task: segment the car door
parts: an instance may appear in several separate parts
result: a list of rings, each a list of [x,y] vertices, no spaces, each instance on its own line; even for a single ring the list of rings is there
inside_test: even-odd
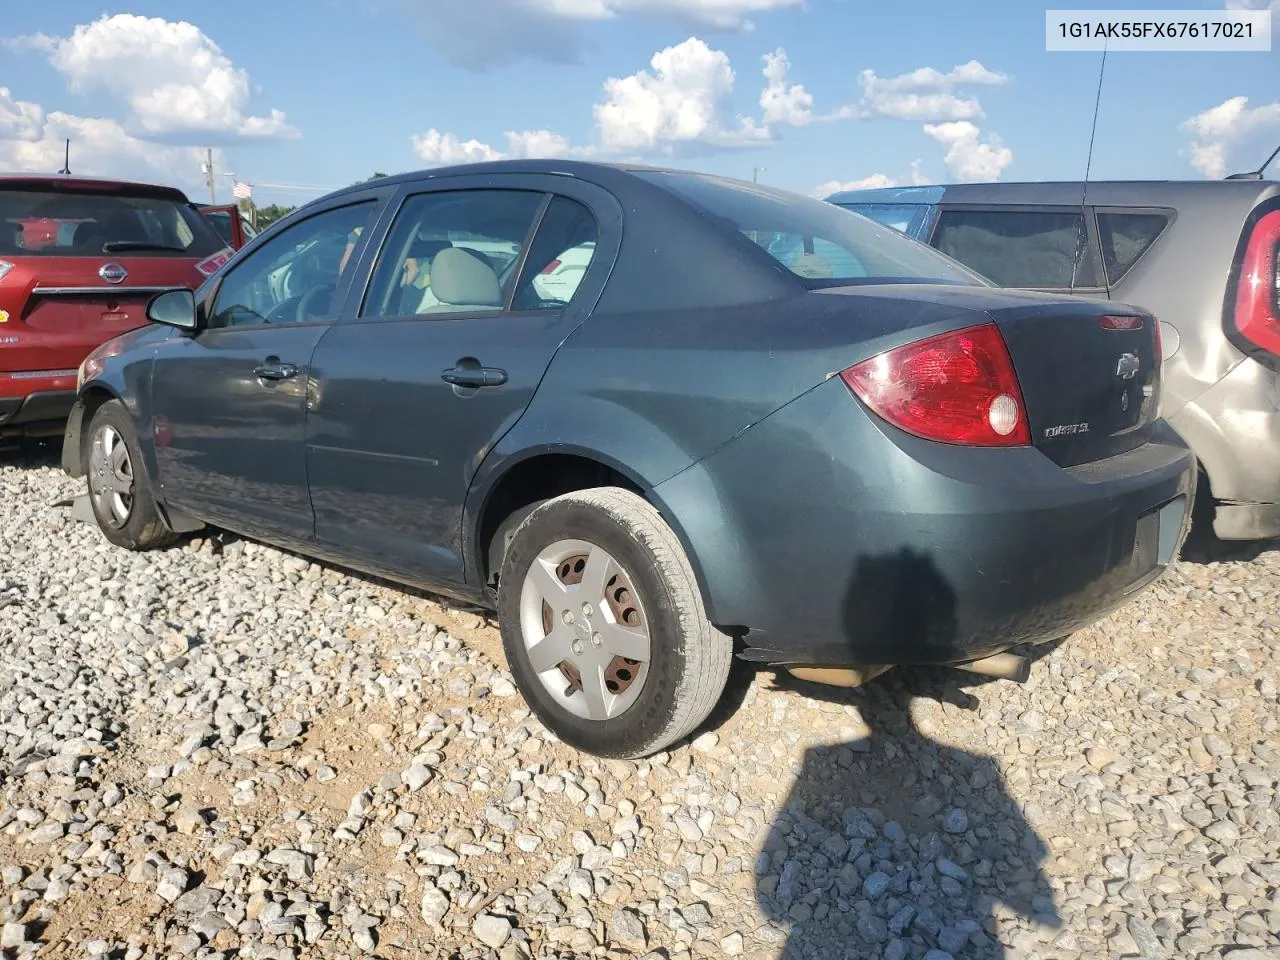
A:
[[[152,404],[158,478],[167,501],[193,515],[240,532],[269,539],[304,540],[313,534],[313,521],[306,475],[304,424],[311,380],[309,363],[316,344],[333,323],[349,289],[362,239],[389,189],[338,200],[285,227],[214,281],[200,308],[201,328],[194,336],[173,337],[159,348],[153,367]]]
[[[307,423],[307,460],[317,540],[350,562],[365,569],[426,584],[464,582],[460,540],[463,502],[473,475],[489,450],[521,418],[558,346],[596,303],[617,250],[621,209],[611,195],[597,187],[553,175],[451,179],[445,187],[428,183],[402,190],[398,211],[381,238],[368,289],[354,317],[335,326],[319,344],[313,361],[316,395]],[[567,260],[584,266],[583,272],[555,274]],[[602,218],[614,225],[601,233]]]

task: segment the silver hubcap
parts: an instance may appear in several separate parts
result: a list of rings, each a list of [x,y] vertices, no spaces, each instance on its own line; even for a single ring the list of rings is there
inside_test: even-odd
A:
[[[590,720],[606,720],[620,715],[635,703],[646,681],[651,648],[648,623],[640,597],[625,569],[604,549],[584,541],[566,540],[552,544],[537,556],[523,582],[520,600],[520,624],[529,659],[542,684],[565,710]]]
[[[134,494],[134,472],[127,446],[119,432],[111,425],[104,425],[95,434],[90,456],[89,487],[99,517],[113,528],[120,528],[128,522],[132,510]]]

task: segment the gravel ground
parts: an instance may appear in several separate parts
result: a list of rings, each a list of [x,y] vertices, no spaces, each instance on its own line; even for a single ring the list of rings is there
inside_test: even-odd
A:
[[[860,692],[830,690],[740,670],[718,715],[695,741],[644,762],[597,761],[561,746],[526,711],[501,663],[496,632],[481,616],[237,539],[195,539],[169,552],[131,556],[51,504],[79,489],[42,458],[0,461],[0,941],[6,956],[287,958],[814,957],[926,958],[1057,957],[1280,957],[1280,707],[1277,700],[1280,551],[1245,562],[1179,566],[1161,583],[1104,622],[1040,653],[1029,684],[987,683],[950,671],[895,671]]]

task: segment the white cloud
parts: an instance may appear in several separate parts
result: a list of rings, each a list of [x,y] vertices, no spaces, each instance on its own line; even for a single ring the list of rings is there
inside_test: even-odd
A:
[[[582,154],[589,151],[574,147],[565,136],[547,130],[517,132],[509,131],[505,134],[508,146],[507,155],[517,158],[557,158]]]
[[[767,84],[760,97],[764,124],[783,124],[803,127],[813,121],[813,98],[802,85],[789,82],[790,61],[784,49],[778,48],[775,52],[764,55],[765,68],[763,72]]]
[[[857,180],[849,181],[831,180],[821,184],[813,190],[812,195],[819,198],[824,198],[834,193],[853,190],[885,188],[899,186],[918,186],[927,185],[932,182],[922,173],[922,161],[916,160],[911,163],[908,174],[904,177],[898,178],[879,172]]]
[[[605,98],[593,108],[601,148],[608,153],[655,154],[687,150],[696,145],[717,148],[731,148],[760,144],[771,140],[771,132],[750,118],[740,117],[734,125],[726,122],[727,100],[733,89],[735,76],[727,53],[711,49],[703,40],[692,38],[654,54],[650,62],[652,73],[644,69],[624,78],[610,78],[604,83]]]
[[[418,157],[431,166],[440,166],[523,158],[541,158],[578,157],[587,156],[594,152],[593,147],[575,147],[566,137],[547,130],[523,131],[508,131],[505,135],[508,147],[504,152],[476,139],[463,141],[454,134],[438,132],[434,128],[411,138],[414,150]]]
[[[1003,171],[1013,160],[1013,151],[1001,145],[998,137],[991,135],[988,142],[980,142],[981,132],[977,126],[966,120],[933,124],[925,124],[922,130],[945,147],[944,161],[952,175],[962,181],[986,181],[999,179]]]
[[[502,154],[490,146],[474,139],[463,141],[453,134],[440,132],[433,128],[422,134],[415,135],[411,138],[414,150],[418,157],[430,166],[444,166],[458,164],[492,161],[502,159]]]
[[[859,81],[863,91],[859,112],[864,116],[884,116],[907,120],[926,121],[968,120],[984,116],[977,97],[957,93],[956,88],[963,86],[995,86],[1008,82],[1008,76],[990,70],[974,59],[945,73],[931,67],[923,67],[892,78],[881,78],[873,70],[863,69]]]
[[[1262,131],[1272,127],[1280,127],[1280,101],[1250,108],[1246,96],[1236,96],[1183,122],[1182,130],[1192,136],[1189,152],[1191,165],[1208,178],[1219,179],[1227,175],[1227,163],[1231,152],[1237,152],[1241,145],[1249,143]]]
[[[193,188],[204,181],[199,172],[199,163],[204,157],[204,151],[197,148],[162,145],[133,136],[116,120],[104,118],[88,118],[57,111],[47,113],[38,104],[14,99],[7,88],[0,87],[0,169],[23,172],[54,173],[63,167],[66,138],[71,140],[70,168],[74,174],[159,181]],[[221,154],[215,151],[215,164],[222,164]]]
[[[299,132],[288,124],[284,113],[274,109],[263,115],[248,114],[252,86],[247,71],[235,67],[213,40],[191,23],[117,13],[76,27],[70,36],[53,38],[41,35],[12,39],[10,46],[46,51],[51,64],[64,76],[71,92],[106,92],[126,102],[130,109],[129,124],[146,136],[171,138],[198,134],[206,137],[267,139],[296,138]]]
[[[883,173],[875,173],[858,180],[848,181],[831,180],[821,184],[812,191],[812,195],[821,199],[838,192],[857,190],[893,187],[899,185],[897,180]]]

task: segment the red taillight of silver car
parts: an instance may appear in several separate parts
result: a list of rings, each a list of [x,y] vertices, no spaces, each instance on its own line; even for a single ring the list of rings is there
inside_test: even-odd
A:
[[[926,439],[961,445],[1002,447],[1030,445],[1031,438],[1022,395],[1014,367],[1001,334],[994,324],[984,324],[914,342],[878,355],[845,370],[840,376],[853,392],[874,413],[900,429]]]
[[[1241,264],[1232,320],[1236,332],[1248,344],[1274,356],[1280,355],[1280,210],[1274,210],[1261,217],[1253,226]]]

